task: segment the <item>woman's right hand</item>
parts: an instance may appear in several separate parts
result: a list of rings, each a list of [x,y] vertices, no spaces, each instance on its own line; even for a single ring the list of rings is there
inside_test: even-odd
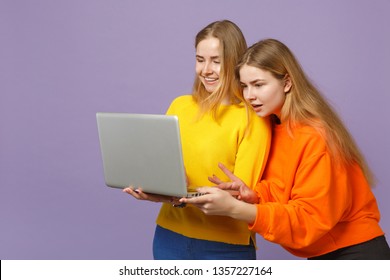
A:
[[[220,169],[224,172],[231,181],[229,182],[225,182],[220,179],[215,175],[209,177],[209,181],[216,184],[218,188],[228,191],[238,191],[239,193],[237,197],[240,200],[244,201],[248,203],[254,204],[258,203],[259,199],[256,192],[247,186],[241,179],[236,176],[225,166],[221,163],[218,164],[218,165]]]

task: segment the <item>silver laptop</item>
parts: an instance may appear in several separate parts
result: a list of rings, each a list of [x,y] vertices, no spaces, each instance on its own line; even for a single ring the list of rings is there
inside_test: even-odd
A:
[[[182,155],[178,118],[176,116],[145,114],[109,113],[100,112],[96,114],[100,144],[104,172],[105,184],[110,187],[119,188],[125,188],[131,185],[135,188],[141,187],[144,192],[158,194],[181,197],[195,196],[199,194],[194,191],[188,192],[186,184],[186,178]]]

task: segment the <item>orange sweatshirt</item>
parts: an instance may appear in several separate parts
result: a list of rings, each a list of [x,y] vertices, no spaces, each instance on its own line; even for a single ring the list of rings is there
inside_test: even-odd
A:
[[[260,203],[257,207],[257,216],[255,222],[249,228],[262,235],[265,239],[279,244],[294,255],[307,258],[321,255],[348,246],[363,242],[384,234],[379,225],[380,215],[376,200],[359,166],[355,164],[345,166],[337,165],[332,161],[323,138],[313,128],[305,126],[294,129],[292,138],[288,133],[284,124],[276,126],[273,131],[271,148],[265,172],[256,189],[260,197]]]

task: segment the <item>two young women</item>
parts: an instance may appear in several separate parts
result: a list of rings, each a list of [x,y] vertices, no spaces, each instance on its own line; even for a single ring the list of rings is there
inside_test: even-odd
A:
[[[186,95],[176,98],[169,107],[167,114],[179,116],[184,164],[190,189],[210,185],[208,177],[214,174],[225,180],[229,178],[217,167],[220,161],[248,186],[254,186],[261,175],[268,155],[271,137],[270,122],[265,118],[258,118],[252,109],[247,106],[241,92],[240,85],[235,77],[234,68],[248,47],[240,29],[232,22],[225,20],[211,23],[199,32],[195,38],[196,60],[195,66],[196,74],[192,95]],[[212,216],[205,215],[202,211],[192,205],[177,208],[178,202],[174,198],[147,194],[140,191],[136,192],[130,187],[124,190],[137,199],[164,202],[159,213],[153,243],[153,254],[155,259],[256,259],[254,233],[248,229],[247,223],[230,217]]]

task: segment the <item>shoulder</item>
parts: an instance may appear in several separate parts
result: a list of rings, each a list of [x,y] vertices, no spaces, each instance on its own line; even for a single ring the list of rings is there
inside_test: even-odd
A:
[[[178,112],[178,111],[187,110],[187,109],[197,107],[196,103],[193,98],[192,95],[184,95],[176,97],[173,101],[172,101],[170,105],[167,113],[170,114],[174,114]]]
[[[290,130],[286,124],[282,124],[280,125],[274,125],[273,130],[273,143],[278,146],[286,147],[287,151],[294,153],[316,154],[320,154],[326,152],[326,142],[319,131],[315,128],[310,126],[304,125],[294,125]]]
[[[230,118],[235,119],[236,122],[241,122],[245,120],[250,116],[250,117],[254,116],[255,112],[246,107],[244,103],[240,103],[238,104],[220,105],[219,109],[218,111],[220,116],[226,118],[226,117]]]
[[[305,125],[297,125],[292,129],[293,133],[293,135],[298,137],[310,139],[315,139],[321,136],[318,130],[313,127]]]
[[[171,102],[171,106],[177,104],[185,104],[194,103],[193,96],[191,95],[182,95],[177,97]]]
[[[318,129],[310,126],[303,125],[295,127],[292,131],[292,136],[294,144],[301,147],[305,152],[313,155],[316,154],[322,154],[327,152],[327,145],[325,140],[323,136]]]

